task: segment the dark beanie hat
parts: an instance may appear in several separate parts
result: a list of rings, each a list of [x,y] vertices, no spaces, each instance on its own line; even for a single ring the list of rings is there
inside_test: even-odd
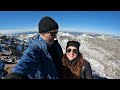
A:
[[[40,33],[47,32],[54,29],[58,29],[59,28],[57,22],[56,24],[56,20],[55,22],[51,17],[47,16],[43,17],[40,21],[38,26],[39,32]]]
[[[79,52],[79,49],[80,43],[76,41],[68,41],[67,43],[66,50],[69,46],[73,46],[77,48]]]

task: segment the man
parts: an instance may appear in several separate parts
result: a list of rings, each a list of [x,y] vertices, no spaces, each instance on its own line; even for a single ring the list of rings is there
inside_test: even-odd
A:
[[[36,39],[26,50],[21,59],[17,64],[12,70],[12,73],[8,74],[5,78],[6,79],[60,79],[60,77],[61,61],[63,54],[62,49],[59,43],[54,39],[56,39],[56,35],[58,32],[58,28],[59,28],[57,23],[50,17],[46,16],[41,19],[38,25],[39,32],[39,36]]]

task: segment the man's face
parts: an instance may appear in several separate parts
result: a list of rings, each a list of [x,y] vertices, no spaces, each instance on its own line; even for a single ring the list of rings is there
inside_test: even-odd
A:
[[[51,31],[47,32],[44,34],[43,35],[44,40],[49,44],[52,44],[54,42],[54,38],[55,39],[58,32],[58,29],[53,29],[55,30],[49,30]]]

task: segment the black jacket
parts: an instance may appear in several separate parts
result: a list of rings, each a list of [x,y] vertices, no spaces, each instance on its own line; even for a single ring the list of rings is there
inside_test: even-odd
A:
[[[77,58],[71,61],[69,60],[68,59],[65,53],[63,56],[62,61],[62,66],[63,64],[62,69],[62,78],[65,79],[93,79],[91,66],[89,62],[86,60],[84,60],[82,54],[80,53]]]
[[[89,62],[85,60],[82,67],[81,72],[81,79],[93,79],[91,67]]]

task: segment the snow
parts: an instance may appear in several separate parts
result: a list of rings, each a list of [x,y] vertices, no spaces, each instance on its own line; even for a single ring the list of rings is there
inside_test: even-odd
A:
[[[80,42],[81,44],[80,48],[80,52],[82,53],[85,60],[89,61],[94,75],[97,75],[101,77],[105,77],[109,79],[120,79],[120,53],[119,55],[120,50],[119,45],[120,47],[120,41],[118,39],[120,38],[113,38],[112,36],[100,35],[96,36],[98,35],[92,36],[90,35],[85,33],[83,34],[76,33],[76,35],[74,34],[62,32],[60,32],[57,34],[57,38],[59,42],[62,47],[63,51],[63,53],[65,53],[66,45],[69,40],[75,40]],[[36,33],[32,34],[22,34],[18,35],[18,39],[22,41],[23,41],[23,40],[29,44],[37,35]],[[20,50],[22,49],[21,45],[20,44],[17,48]]]
[[[119,54],[120,50],[119,48],[120,42],[117,42],[116,39],[111,37],[112,36],[107,36],[103,35],[95,36],[94,38],[91,36],[87,34],[81,34],[83,35],[78,35],[78,37],[77,37],[74,35],[70,35],[66,38],[62,40],[59,40],[63,43],[60,43],[63,48],[65,48],[65,45],[64,44],[72,38],[73,41],[73,39],[79,41],[81,43],[80,50],[80,51],[83,55],[86,60],[90,62],[93,73],[94,74],[95,74],[101,77],[105,77],[111,79],[120,79],[120,56]],[[61,33],[61,36],[66,35]],[[118,50],[117,51],[117,52],[114,51]],[[103,41],[104,39],[104,43]],[[101,38],[103,39],[100,39]]]

